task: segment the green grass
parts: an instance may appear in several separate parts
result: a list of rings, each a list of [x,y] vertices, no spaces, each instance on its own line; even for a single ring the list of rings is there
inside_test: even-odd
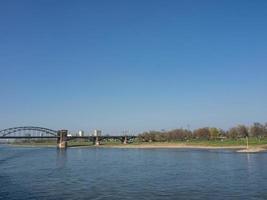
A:
[[[68,141],[68,147],[72,147],[87,146],[93,146],[93,142],[89,141]]]
[[[201,145],[214,146],[235,146],[246,145],[247,143],[245,138],[241,138],[239,139],[235,139],[237,140],[232,139],[216,140],[205,140],[207,141],[195,140],[189,141],[188,144],[193,144],[191,145],[197,144]],[[263,145],[267,144],[267,138],[259,140],[258,138],[249,138],[249,145],[252,146],[259,145]]]
[[[214,140],[205,140],[195,139],[184,141],[177,141],[159,142],[139,142],[137,141],[132,144],[138,145],[145,144],[168,144],[181,144],[194,145],[213,146],[239,146],[246,145],[246,140],[245,138],[241,138],[239,139],[228,139],[218,140],[220,139]],[[261,145],[267,145],[267,138],[258,139],[253,137],[254,138],[249,138],[249,144],[250,146]]]

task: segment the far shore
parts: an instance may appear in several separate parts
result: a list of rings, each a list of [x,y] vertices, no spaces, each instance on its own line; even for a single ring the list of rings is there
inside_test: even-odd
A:
[[[197,145],[192,144],[174,143],[148,143],[146,144],[143,143],[139,144],[103,144],[99,146],[89,145],[71,145],[67,147],[70,148],[114,148],[141,149],[212,149],[223,149],[236,150],[236,152],[245,153],[253,153],[267,151],[267,145],[253,145],[248,148],[244,145],[229,145],[219,146],[196,144]],[[56,144],[10,144],[11,146],[26,147],[56,147]]]

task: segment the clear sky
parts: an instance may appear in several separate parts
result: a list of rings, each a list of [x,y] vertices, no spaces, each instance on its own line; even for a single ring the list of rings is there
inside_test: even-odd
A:
[[[256,121],[267,122],[267,1],[235,0],[210,1],[188,0],[107,0],[87,1],[13,0],[0,2],[0,129],[23,125],[34,125],[56,129],[65,128],[71,130],[92,130],[96,128],[102,129],[107,133],[114,134],[126,129],[134,132],[154,129],[155,130],[177,128],[196,128],[206,126],[216,126],[222,128],[228,128],[237,124],[250,124]]]

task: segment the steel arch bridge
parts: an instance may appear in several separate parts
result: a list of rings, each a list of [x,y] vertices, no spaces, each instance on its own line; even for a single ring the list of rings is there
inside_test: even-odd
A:
[[[92,141],[97,147],[100,143],[100,141],[108,140],[111,139],[116,140],[120,140],[123,144],[127,144],[128,140],[131,140],[136,138],[138,136],[129,136],[125,135],[115,136],[84,136],[74,136],[68,135],[68,130],[58,130],[58,131],[46,128],[41,127],[29,126],[20,126],[22,127],[17,127],[5,129],[0,131],[0,139],[51,139],[55,139],[57,140],[57,144],[59,148],[66,148],[67,146],[67,142],[74,139],[85,139],[89,141]]]
[[[41,127],[29,126],[24,126],[22,127],[16,127],[5,129],[0,131],[0,139],[10,139],[15,138],[13,139],[20,138],[58,138],[57,132],[59,131]]]

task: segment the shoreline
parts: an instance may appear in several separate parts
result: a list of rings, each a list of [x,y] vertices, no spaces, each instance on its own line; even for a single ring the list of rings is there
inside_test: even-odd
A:
[[[236,152],[243,153],[252,153],[263,152],[267,151],[267,145],[255,145],[251,146],[247,149],[248,148],[244,145],[237,145],[221,146],[203,145],[195,144],[197,145],[187,144],[182,144],[164,143],[161,143],[157,144],[108,144],[104,144],[99,146],[89,145],[84,145],[70,146],[67,148],[108,148],[129,149],[201,149],[212,150],[216,149],[229,150],[236,150]],[[8,144],[8,146],[19,147],[29,147],[34,148],[38,147],[43,148],[56,148],[56,145],[43,144]]]
[[[107,146],[109,145],[104,146],[100,146],[100,148],[118,148],[137,149],[203,149],[212,150],[216,149],[229,150],[236,150],[236,152],[238,152],[242,153],[242,152],[246,153],[250,152],[253,153],[258,152],[262,152],[267,151],[267,145],[255,145],[246,149],[248,148],[244,145],[230,146],[218,146],[200,145],[196,145],[176,144],[140,144],[136,145],[113,145]]]

